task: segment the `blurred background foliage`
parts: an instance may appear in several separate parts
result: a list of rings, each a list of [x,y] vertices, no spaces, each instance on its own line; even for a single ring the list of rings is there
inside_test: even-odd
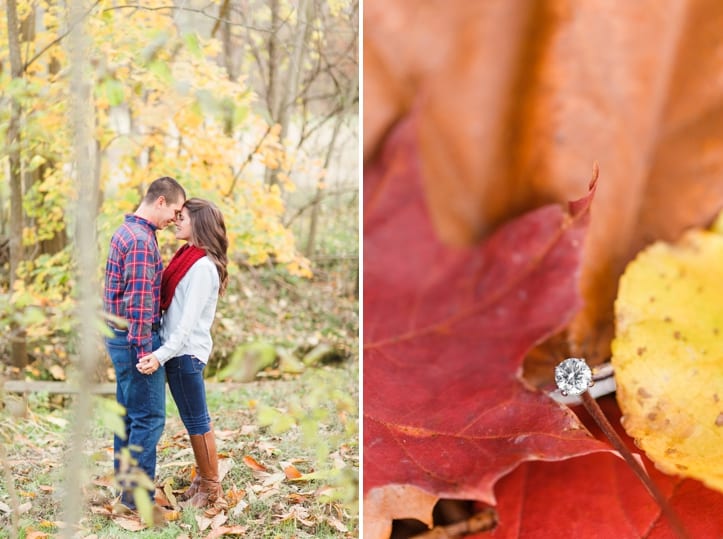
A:
[[[88,2],[83,22],[90,37],[94,136],[92,142],[97,190],[98,310],[102,296],[102,278],[109,237],[126,214],[134,211],[151,180],[167,174],[180,180],[189,195],[211,199],[224,211],[230,239],[231,285],[219,305],[209,375],[229,366],[252,342],[263,341],[272,347],[271,373],[298,372],[311,362],[302,360],[312,350],[324,360],[355,357],[358,321],[358,3],[354,0],[218,0],[171,2],[152,0],[134,5],[102,0]],[[0,185],[0,354],[7,377],[64,380],[76,350],[74,250],[75,225],[72,202],[77,193],[72,158],[72,132],[67,107],[70,84],[65,40],[72,25],[64,3],[52,1],[0,0],[3,16],[0,22],[0,160],[4,177]],[[178,245],[171,230],[158,233],[166,263]],[[97,381],[112,379],[111,364],[103,358],[98,364]]]

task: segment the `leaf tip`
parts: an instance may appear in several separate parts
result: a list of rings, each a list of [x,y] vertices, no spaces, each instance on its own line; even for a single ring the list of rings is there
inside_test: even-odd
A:
[[[599,175],[599,164],[597,160],[593,162],[592,175],[592,177],[589,183],[589,190],[591,191],[595,188]]]

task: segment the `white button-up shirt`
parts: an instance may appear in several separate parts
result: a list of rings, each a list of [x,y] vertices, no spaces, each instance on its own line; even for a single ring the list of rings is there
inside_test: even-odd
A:
[[[194,263],[178,284],[169,308],[163,315],[160,334],[163,345],[154,352],[160,363],[165,364],[169,359],[182,355],[192,355],[207,364],[213,344],[210,330],[215,316],[219,287],[219,278],[217,268],[208,257],[204,256]]]

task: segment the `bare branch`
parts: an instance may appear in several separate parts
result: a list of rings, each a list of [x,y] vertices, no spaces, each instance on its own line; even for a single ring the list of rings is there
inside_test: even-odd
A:
[[[49,43],[39,51],[23,65],[23,72],[26,72],[29,66],[43,55],[49,49],[58,44],[74,30],[74,28],[86,18],[100,2],[100,0],[95,0],[95,3],[84,13],[82,17],[77,20],[72,22],[68,30]]]
[[[238,179],[245,168],[251,161],[253,157],[258,151],[263,143],[270,132],[272,127],[273,126],[269,125],[266,130],[264,134],[259,141],[253,150],[249,153],[247,157],[239,169],[234,176],[231,184],[228,191],[224,196],[225,198],[230,197],[234,190],[237,183]]]

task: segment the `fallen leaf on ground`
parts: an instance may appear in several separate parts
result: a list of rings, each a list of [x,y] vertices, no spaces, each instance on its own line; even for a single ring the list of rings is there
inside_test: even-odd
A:
[[[246,491],[242,489],[239,489],[234,486],[225,492],[225,497],[231,507],[235,505],[245,497]]]
[[[243,512],[250,506],[247,502],[243,500],[239,500],[235,505],[233,505],[230,511],[230,515],[237,518],[243,514]]]
[[[116,516],[112,519],[117,525],[126,530],[131,531],[139,531],[144,529],[147,527],[141,520],[138,516]]]
[[[624,416],[624,426],[640,448],[665,472],[698,479],[710,487],[723,492],[723,359],[723,279],[723,235],[709,231],[696,230],[688,232],[677,244],[656,243],[644,250],[627,268],[620,282],[620,291],[616,304],[616,336],[612,347],[618,400]]]
[[[226,439],[237,440],[239,436],[239,430],[234,429],[232,430],[214,430],[214,433],[217,439],[225,440]]]
[[[292,465],[289,465],[284,468],[284,472],[286,476],[287,479],[292,480],[302,478],[302,475],[296,467]]]
[[[224,535],[237,535],[244,536],[248,530],[247,526],[236,525],[236,526],[225,527],[225,526],[220,527],[214,530],[205,537],[205,539],[216,539]]]
[[[298,503],[303,503],[307,501],[308,497],[302,494],[298,493],[294,493],[292,492],[287,496],[287,500],[291,503],[295,504]]]
[[[31,510],[32,508],[32,503],[30,502],[26,502],[19,505],[17,511],[19,515],[21,515]]]
[[[255,458],[249,455],[245,455],[243,458],[243,462],[250,468],[257,471],[267,471],[267,468],[256,460]]]
[[[230,470],[232,470],[235,465],[234,459],[230,458],[219,458],[218,465],[219,476],[219,480],[222,481]]]
[[[271,473],[259,472],[255,472],[258,478],[262,479],[262,486],[276,486],[283,482],[286,478],[286,476],[283,472]]]
[[[167,507],[177,507],[177,502],[175,497],[172,491],[172,485],[173,481],[171,477],[163,484],[162,488],[156,487],[154,499],[155,503],[160,506]]]
[[[181,511],[177,510],[167,510],[162,513],[162,514],[165,521],[175,521],[180,519],[182,515]]]
[[[112,506],[108,505],[92,505],[90,508],[92,513],[94,514],[111,515],[113,514]]]
[[[294,520],[292,521],[299,522],[307,527],[311,527],[316,524],[316,520],[308,509],[299,505],[294,505],[286,513],[274,515],[275,517],[281,521]]]
[[[345,533],[349,531],[347,526],[343,524],[340,520],[335,517],[331,516],[326,516],[325,521],[333,528],[340,532]]]
[[[377,162],[365,170],[364,193],[364,515],[365,531],[377,520],[387,521],[391,511],[426,521],[436,498],[473,499],[495,503],[494,487],[497,480],[527,460],[559,460],[610,448],[592,437],[570,410],[527,386],[520,378],[523,357],[531,347],[567,325],[580,305],[577,283],[582,246],[587,228],[589,205],[595,190],[567,207],[548,205],[503,227],[480,246],[455,250],[439,242],[431,224],[419,179],[419,164],[412,119],[395,129]],[[405,499],[388,508],[391,498],[378,491],[406,489]],[[370,537],[386,537],[383,531]]]
[[[228,516],[224,513],[219,513],[211,517],[202,514],[194,515],[200,531],[204,531],[210,526],[213,530],[221,526],[228,520]]]
[[[246,436],[250,435],[254,433],[259,429],[258,425],[244,425],[241,429],[241,435]]]

